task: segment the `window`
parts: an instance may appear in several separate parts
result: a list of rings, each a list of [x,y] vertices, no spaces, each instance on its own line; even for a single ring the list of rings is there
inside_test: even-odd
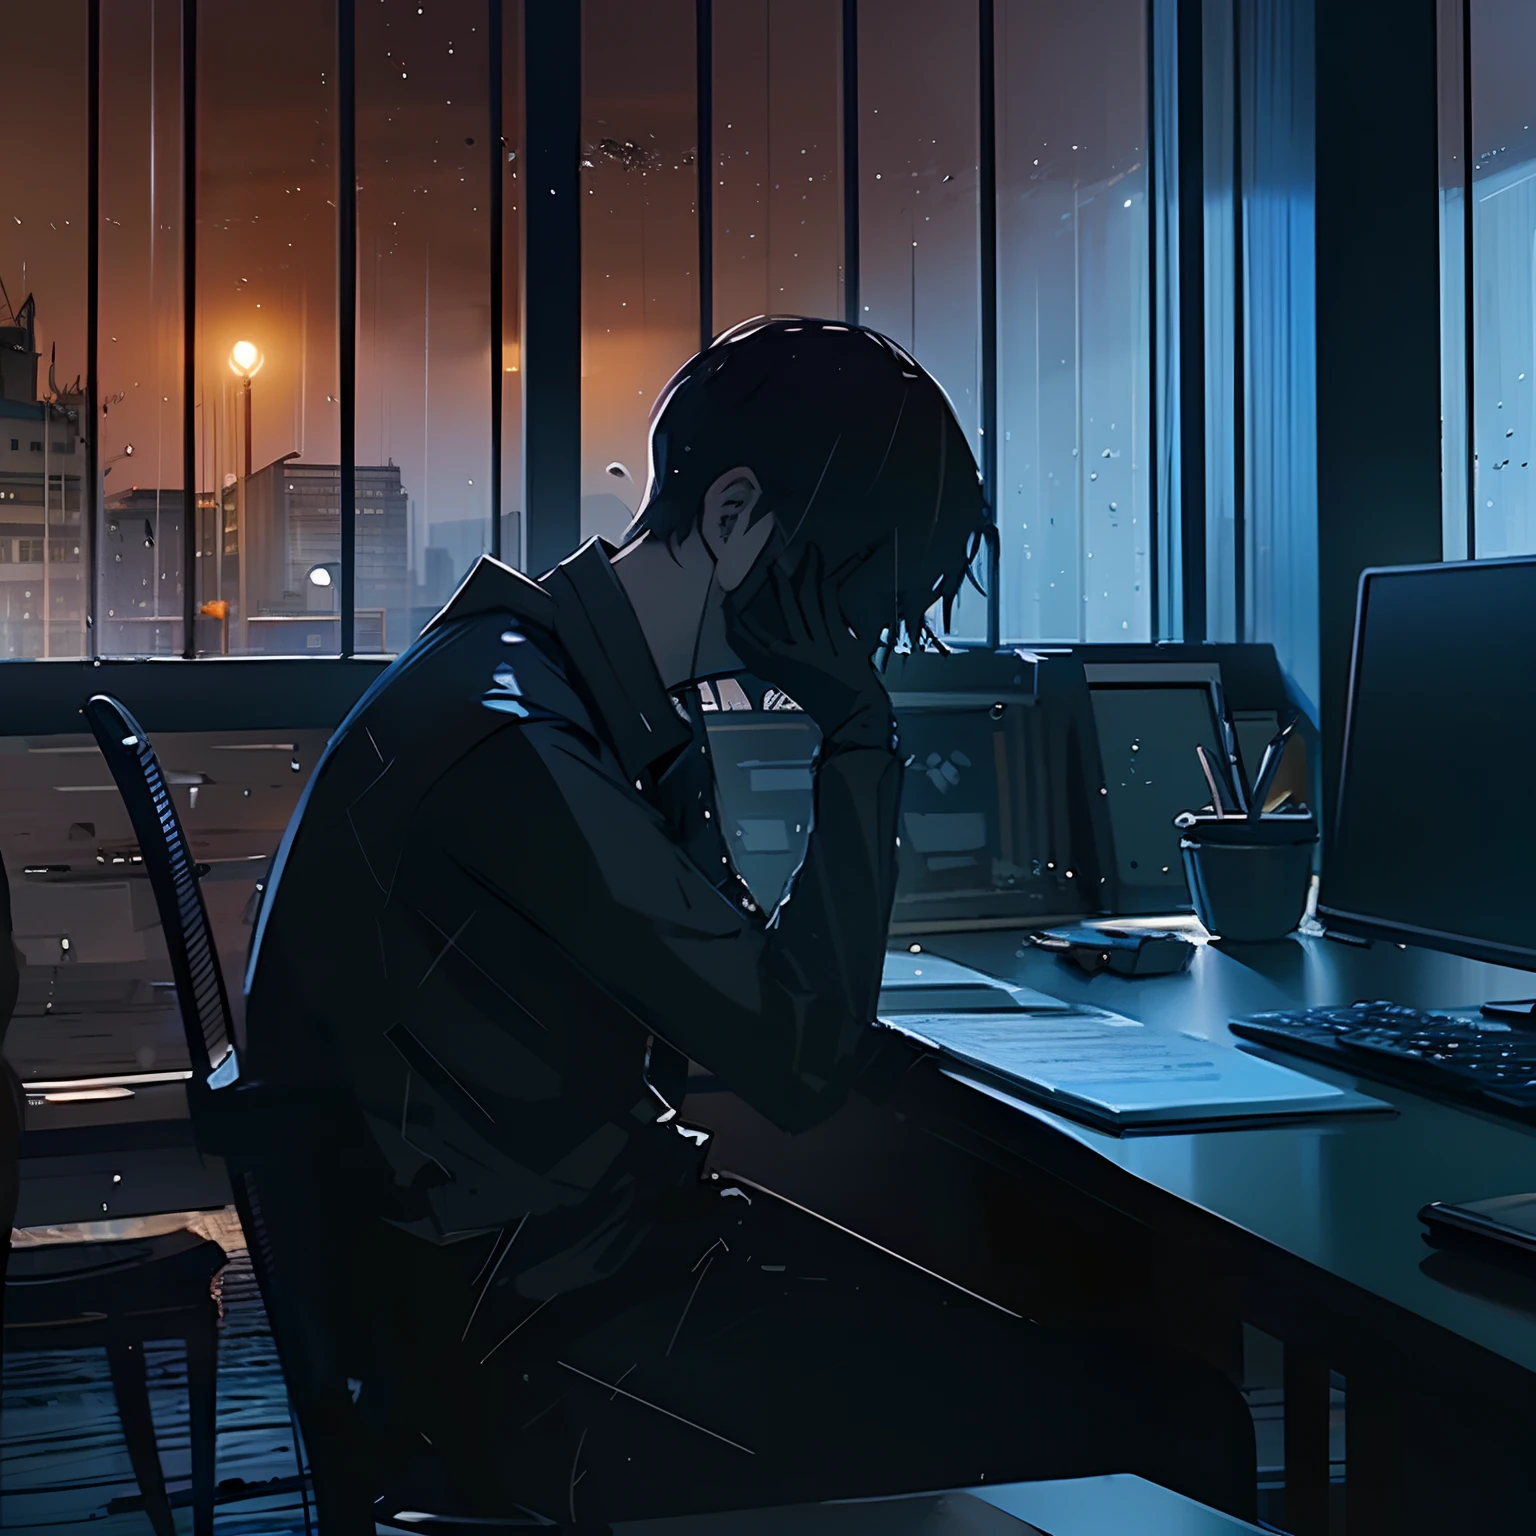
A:
[[[181,15],[175,0],[136,0],[101,7],[100,175],[103,201],[111,200],[110,217],[100,217],[99,337],[98,362],[103,406],[99,460],[106,522],[123,513],[116,537],[98,525],[93,546],[97,576],[96,641],[105,654],[177,654],[182,650],[184,483],[181,136]],[[215,147],[225,111],[204,88],[204,157]],[[222,398],[204,387],[196,415],[222,421]],[[206,6],[201,28],[212,30],[211,69],[224,26]],[[215,312],[206,283],[216,269],[199,273],[200,305],[206,317]],[[247,237],[237,224],[221,232],[224,244]],[[214,460],[207,456],[199,464],[211,474]],[[266,401],[255,401],[258,422]],[[61,345],[59,373],[67,371]],[[239,275],[258,280],[248,268]]]
[[[523,175],[524,6],[468,0],[373,0],[355,9],[356,178],[343,186],[335,4],[311,0],[199,6],[191,215],[196,226],[196,334],[183,335],[182,6],[175,0],[138,0],[101,9],[101,79],[87,82],[84,17],[32,7],[15,44],[40,65],[18,79],[13,107],[35,119],[83,124],[90,89],[101,103],[99,179],[90,178],[84,133],[66,134],[46,176],[21,179],[0,236],[0,269],[30,274],[34,353],[6,366],[5,398],[37,412],[10,442],[30,448],[12,539],[62,552],[43,600],[0,606],[0,655],[250,652],[339,644],[350,607],[352,648],[404,649],[485,550],[522,558],[523,367]],[[991,453],[1002,572],[998,592],[963,594],[952,634],[962,640],[1099,640],[1149,638],[1159,551],[1152,498],[1147,6],[1140,0],[995,0],[989,37],[977,9],[935,0],[856,0],[848,54],[843,0],[712,0],[711,115],[701,136],[695,3],[582,0],[580,45],[581,354],[560,364],[580,379],[580,532],[619,536],[644,495],[649,406],[705,334],[766,311],[856,317],[908,347],[945,388],[980,461]],[[88,284],[94,283],[101,417],[82,423],[68,381],[87,377]],[[350,564],[343,575],[342,459],[355,465]],[[356,292],[338,269],[344,211],[356,216]],[[699,144],[709,139],[709,223],[701,230]],[[60,416],[40,399],[54,357]],[[990,65],[995,110],[982,121],[982,69]],[[99,266],[89,271],[85,229],[99,227]],[[98,487],[83,486],[93,428]],[[92,564],[98,623],[85,623]],[[181,395],[189,355],[196,398]]]
[[[641,7],[624,0],[583,0],[582,170],[582,385],[581,536],[621,537],[645,489],[649,406],[672,373],[698,349],[699,319],[694,4],[689,0],[653,0]]]
[[[1087,0],[1071,6],[1042,6],[1034,0],[1002,0],[998,7],[999,470],[998,516],[1002,547],[1002,634],[1004,639],[1143,640],[1151,637],[1150,562],[1153,557],[1150,496],[1147,178],[1146,7],[1135,0]]]
[[[945,0],[865,0],[860,8],[859,89],[860,321],[890,336],[924,364],[946,391],[974,453],[981,454],[979,149],[981,132],[976,95],[980,44],[976,7],[956,7]],[[967,586],[954,608],[951,635],[979,641],[986,635],[986,599]]]
[[[417,0],[376,0],[358,11],[359,314],[355,532],[357,610],[385,609],[387,645],[402,650],[491,545],[491,462],[496,438],[491,417],[492,350],[486,343],[491,300],[491,113],[486,6],[481,0],[444,0],[420,13]],[[505,191],[516,188],[515,134],[496,166]],[[504,34],[520,31],[516,6],[505,8]],[[503,507],[517,506],[516,477],[504,486]],[[515,375],[503,373],[503,394],[516,402]]]
[[[49,544],[79,542],[82,505],[79,457],[68,447],[90,424],[82,419],[83,394],[75,379],[86,375],[87,269],[87,18],[84,11],[43,8],[8,18],[10,40],[31,62],[6,83],[6,106],[21,121],[56,124],[46,157],[7,167],[7,208],[0,234],[0,270],[6,281],[0,296],[0,326],[8,332],[0,357],[0,389],[15,454],[26,444],[27,460],[12,464],[9,480],[20,495],[6,497],[4,536],[15,541],[15,564],[44,567],[43,579],[14,571],[0,586],[0,657],[79,657],[88,649],[82,563],[44,564]]]
[[[713,334],[756,315],[779,312],[835,317],[844,313],[842,230],[843,194],[840,85],[841,6],[838,0],[715,0],[713,20],[714,99],[712,129],[715,164],[713,195]]]
[[[1495,557],[1536,551],[1536,348],[1536,86],[1524,64],[1536,47],[1536,11],[1519,0],[1462,0],[1441,5],[1442,390],[1444,406],[1444,540],[1447,556]],[[1465,153],[1466,94],[1470,89],[1471,155]],[[1463,19],[1471,32],[1470,57],[1463,56]],[[1470,249],[1471,300],[1466,285]],[[1470,466],[1466,429],[1471,418]]]

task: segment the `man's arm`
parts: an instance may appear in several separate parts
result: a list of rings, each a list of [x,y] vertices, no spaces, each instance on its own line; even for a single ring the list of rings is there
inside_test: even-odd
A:
[[[803,862],[767,926],[762,967],[786,998],[804,998],[816,1024],[802,1039],[800,1072],[835,1081],[840,1063],[852,1056],[875,1015],[895,885],[900,762],[892,749],[844,745],[835,738],[824,741],[815,769],[812,822]]]
[[[585,995],[591,983],[624,1007],[638,1023],[699,1063],[783,1129],[800,1129],[835,1109],[869,1052],[895,880],[895,842],[900,766],[886,721],[884,744],[869,744],[862,726],[825,737],[815,772],[813,819],[804,862],[777,910],[769,917],[722,894],[676,842],[667,821],[634,789],[607,748],[558,720],[534,719],[497,732],[457,764],[433,795],[434,836],[479,889],[507,909],[507,921],[539,930],[543,944],[572,967],[571,999]],[[514,996],[522,994],[492,913],[481,910],[458,943],[476,966]],[[438,925],[455,932],[464,915],[444,912]],[[511,785],[517,798],[504,815],[490,809],[504,804]]]
[[[888,695],[870,660],[870,645],[855,635],[843,615],[836,582],[826,578],[819,550],[810,547],[793,576],[780,564],[771,565],[752,596],[746,583],[726,600],[727,631],[736,652],[761,676],[793,697],[823,731],[816,767],[812,830],[803,864],[773,920],[769,964],[782,968],[789,991],[814,996],[829,1013],[820,1040],[807,1043],[806,1072],[837,1035],[831,1015],[834,1004],[860,1036],[877,1003],[896,877],[896,845],[900,777],[895,724]],[[854,1048],[853,1040],[838,1043],[828,1064]]]

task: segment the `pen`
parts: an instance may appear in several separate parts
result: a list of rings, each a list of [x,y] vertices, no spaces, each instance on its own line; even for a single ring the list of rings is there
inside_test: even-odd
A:
[[[1257,819],[1261,815],[1281,763],[1290,734],[1294,729],[1299,717],[1294,714],[1267,745],[1255,780],[1249,815],[1251,819]]]
[[[1222,742],[1234,792],[1235,811],[1241,813],[1248,810],[1244,777],[1239,760],[1235,733],[1223,707],[1218,717]]]
[[[1217,817],[1225,817],[1226,812],[1216,777],[1204,747],[1198,744],[1195,749],[1199,763],[1211,796],[1212,807]]]

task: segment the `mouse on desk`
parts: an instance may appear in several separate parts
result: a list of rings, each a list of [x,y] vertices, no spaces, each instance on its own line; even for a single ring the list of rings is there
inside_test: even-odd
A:
[[[1120,976],[1137,977],[1179,974],[1188,969],[1197,946],[1185,935],[1176,931],[1149,929],[1124,929],[1081,924],[1030,934],[1031,943],[1059,954],[1059,958],[1093,976],[1107,971]]]

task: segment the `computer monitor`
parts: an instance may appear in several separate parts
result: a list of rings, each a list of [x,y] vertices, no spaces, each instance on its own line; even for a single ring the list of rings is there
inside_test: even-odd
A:
[[[1497,963],[1536,969],[1536,802],[1528,775],[1536,758],[1536,558],[1367,571],[1361,578],[1337,815],[1325,848],[1318,914],[1325,925],[1358,935],[1419,944]]]
[[[961,653],[894,657],[886,675],[898,719],[904,758],[893,934],[949,927],[1026,926],[1082,917],[1099,909],[1101,883],[1084,762],[1083,730],[1069,682],[1081,690],[1081,667],[1022,656]],[[763,708],[764,684],[746,678],[738,685],[711,688],[704,702],[721,818],[736,867],[765,908],[777,902],[803,858],[812,815],[813,765],[820,738],[815,726],[797,710]]]
[[[718,807],[735,868],[764,909],[775,907],[804,856],[812,810],[813,764],[821,736],[807,716],[797,711],[711,708],[705,718],[716,775]]]

